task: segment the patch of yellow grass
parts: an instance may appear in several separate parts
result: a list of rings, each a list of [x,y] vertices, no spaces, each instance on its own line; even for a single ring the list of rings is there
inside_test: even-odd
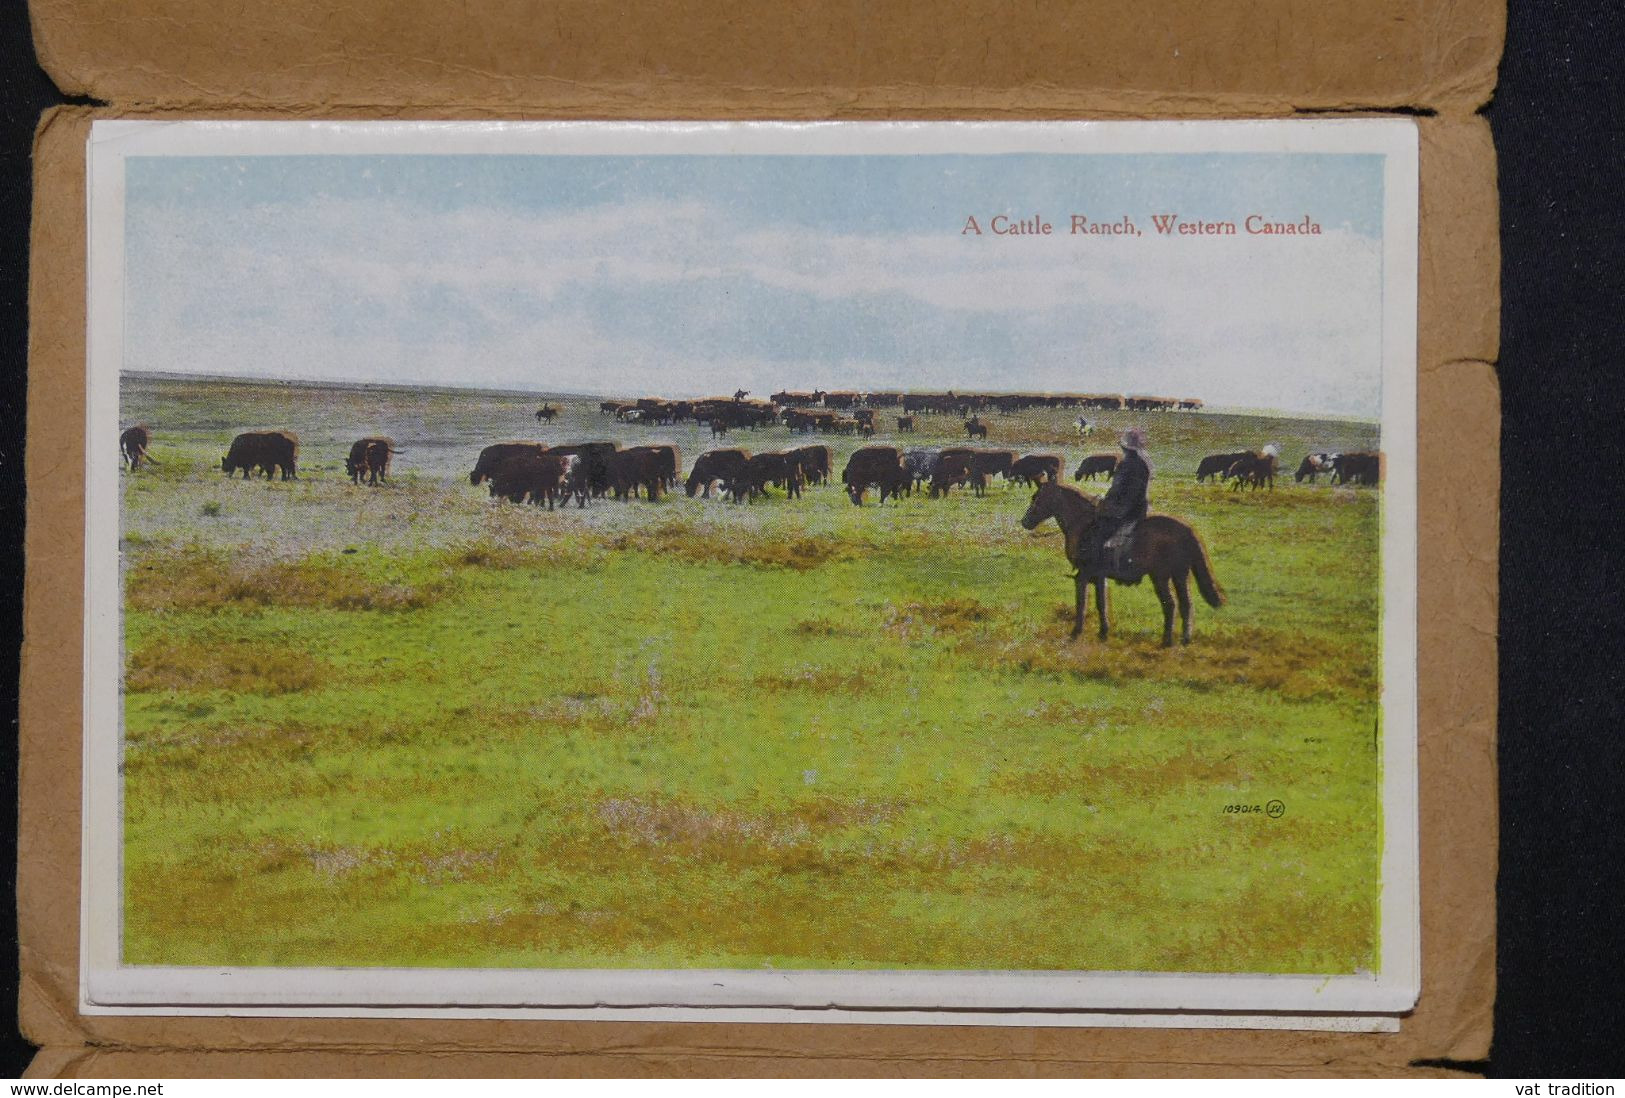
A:
[[[216,640],[207,643],[193,640],[175,640],[132,651],[125,668],[125,689],[132,693],[159,691],[219,691],[267,695],[279,695],[308,690],[321,685],[329,676],[329,668],[306,652],[243,640]]]
[[[226,608],[309,607],[348,610],[403,611],[423,608],[436,603],[450,585],[448,577],[412,584],[383,581],[367,575],[362,567],[313,556],[297,561],[252,562],[230,561],[217,554],[186,551],[147,561],[131,569],[126,578],[126,604],[129,609],[162,611],[211,610]]]

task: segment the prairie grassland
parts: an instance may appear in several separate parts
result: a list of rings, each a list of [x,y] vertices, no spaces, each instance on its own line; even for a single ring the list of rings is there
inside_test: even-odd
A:
[[[492,502],[465,478],[481,443],[511,437],[676,441],[688,464],[710,441],[689,429],[617,427],[579,400],[549,429],[527,423],[535,399],[126,379],[125,418],[153,424],[159,465],[125,475],[124,961],[130,964],[958,968],[1342,973],[1375,965],[1380,874],[1377,493],[1302,486],[1241,495],[1190,480],[1199,453],[1279,441],[1292,461],[1308,446],[1374,446],[1373,427],[1203,415],[1152,416],[1155,508],[1195,524],[1231,603],[1197,610],[1194,645],[1160,650],[1160,608],[1147,587],[1113,589],[1113,639],[1068,642],[1071,587],[1057,532],[1021,530],[1022,489],[854,509],[836,486],[743,506],[681,497],[553,512]],[[217,462],[233,431],[287,425],[305,440],[299,482],[227,481]],[[1078,457],[1111,441],[1068,442],[1071,413],[990,417],[995,442]],[[355,489],[342,476],[348,441],[381,430],[405,450],[387,487]],[[941,445],[958,424],[924,417],[909,445]],[[761,451],[791,444],[783,428],[728,440]],[[1284,802],[1280,819],[1226,808]]]

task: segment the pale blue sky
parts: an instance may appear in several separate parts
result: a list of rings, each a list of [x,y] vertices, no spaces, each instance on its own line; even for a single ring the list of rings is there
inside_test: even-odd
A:
[[[1211,403],[1376,417],[1379,390],[1381,157],[1312,154],[832,156],[400,156],[130,157],[126,176],[126,369],[668,395],[818,386],[1107,390],[1197,395]],[[1324,232],[1315,238],[1160,238],[1151,229],[1157,212],[1210,220],[1314,218]],[[996,214],[1050,219],[1055,236],[1023,239],[961,234],[968,214],[985,227]],[[1130,216],[1145,236],[1105,239],[1065,235],[1072,213],[1104,221]]]

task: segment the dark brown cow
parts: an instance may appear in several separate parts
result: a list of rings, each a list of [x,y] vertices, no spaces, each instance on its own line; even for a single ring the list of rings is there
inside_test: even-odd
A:
[[[842,481],[852,502],[859,507],[868,488],[877,487],[880,492],[880,502],[882,506],[888,496],[900,498],[909,480],[896,447],[872,446],[859,449],[852,454],[843,470]]]
[[[1338,454],[1334,464],[1333,483],[1375,485],[1380,483],[1382,476],[1382,461],[1380,453],[1366,452]]]
[[[354,443],[346,460],[346,470],[353,483],[359,485],[364,477],[374,487],[382,480],[387,480],[391,456],[403,452],[394,449],[393,440],[384,436],[370,436]]]
[[[570,471],[569,493],[577,499],[578,507],[584,507],[588,498],[600,498],[610,493],[609,455],[620,450],[620,443],[606,441],[565,444],[546,448],[543,453],[560,456],[577,456],[582,460]]]
[[[123,457],[132,472],[136,469],[144,459],[152,464],[159,464],[148,453],[151,442],[150,428],[143,424],[138,424],[125,429],[120,435],[120,447]]]
[[[545,502],[548,510],[553,510],[556,502],[567,501],[566,479],[569,472],[579,459],[572,455],[562,456],[548,454],[522,453],[504,458],[491,473],[491,495],[518,504],[528,501],[538,506]]]
[[[1074,475],[1074,481],[1092,480],[1098,475],[1104,474],[1109,476],[1114,473],[1119,461],[1119,455],[1111,453],[1106,453],[1086,456],[1079,465]]]
[[[1008,481],[1030,484],[1035,487],[1046,481],[1058,482],[1062,467],[1062,458],[1056,455],[1029,454],[1022,457],[1013,463],[1007,476]]]
[[[1272,492],[1277,465],[1275,454],[1267,453],[1250,454],[1234,463],[1226,473],[1227,477],[1234,479],[1233,491],[1238,491],[1245,487],[1257,489],[1267,486]]]
[[[769,484],[786,489],[787,498],[799,498],[805,477],[801,465],[791,453],[775,452],[758,454],[750,457],[742,474],[734,478],[731,486],[734,502],[752,499],[755,495],[764,494]]]
[[[658,500],[665,483],[665,463],[660,455],[648,449],[631,449],[608,454],[608,467],[610,487],[615,499],[625,501],[636,498],[640,487],[651,502]]]
[[[1010,468],[1010,463],[1000,463],[995,454],[992,461],[987,453],[963,448],[944,449],[939,456],[933,472],[930,490],[931,498],[948,495],[952,488],[969,484],[977,497],[985,495],[990,476],[1003,464],[1003,468]]]
[[[896,417],[897,427],[899,432],[913,433],[915,429],[915,417],[912,415]]]
[[[831,476],[832,464],[832,451],[827,445],[811,445],[791,450],[790,454],[800,465],[807,484],[820,485],[828,482]]]
[[[973,472],[989,477],[996,475],[1004,477],[1008,482],[1016,457],[1015,451],[1006,450],[978,450],[969,451],[973,454],[972,463]]]
[[[679,461],[677,447],[668,444],[629,447],[625,452],[645,452],[654,455],[660,469],[664,488],[669,491],[675,489],[678,478]]]
[[[725,493],[736,480],[743,476],[751,454],[742,449],[719,449],[702,453],[695,462],[685,484],[686,495],[693,497],[703,489],[703,498],[709,498],[713,484],[720,483]]]
[[[507,458],[528,454],[539,455],[547,452],[548,448],[545,444],[537,442],[510,441],[488,445],[482,450],[470,475],[470,484],[476,486],[488,479],[493,475],[498,465]]]
[[[240,433],[235,437],[221,464],[222,469],[229,477],[241,469],[244,479],[249,479],[252,471],[262,471],[269,480],[279,471],[282,480],[297,479],[298,436],[291,431],[273,430]]]
[[[1251,459],[1256,455],[1251,451],[1242,451],[1238,452],[1206,455],[1199,463],[1196,475],[1197,482],[1200,483],[1211,477],[1216,483],[1229,478],[1231,468],[1244,459]]]
[[[985,492],[986,476],[974,477],[970,452],[963,450],[943,450],[939,456],[933,469],[929,494],[931,498],[948,495],[952,488],[974,481],[973,489],[978,496]]]

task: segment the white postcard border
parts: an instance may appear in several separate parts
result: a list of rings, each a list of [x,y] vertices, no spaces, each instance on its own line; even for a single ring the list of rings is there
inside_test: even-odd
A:
[[[83,832],[80,1007],[87,1014],[180,1014],[581,1018],[997,1024],[1160,1025],[1279,1027],[1387,1029],[1417,1001],[1420,978],[1416,716],[1416,376],[1418,149],[1414,122],[1387,119],[1224,122],[974,123],[422,123],[97,121],[88,148],[88,280]],[[1383,495],[1383,867],[1380,973],[1332,976],[1211,974],[914,971],[560,970],[149,967],[120,965],[121,665],[118,472],[96,441],[117,437],[123,336],[124,158],[135,155],[443,154],[852,155],[955,153],[1292,152],[1371,153],[1384,155],[1382,443],[1389,471]]]

